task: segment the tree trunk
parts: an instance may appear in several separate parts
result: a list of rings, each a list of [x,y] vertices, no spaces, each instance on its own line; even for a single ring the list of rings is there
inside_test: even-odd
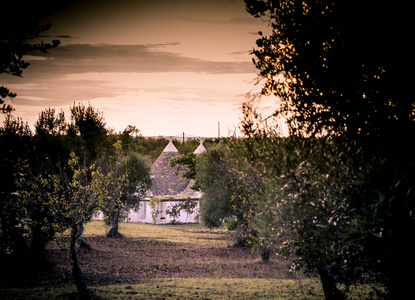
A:
[[[85,249],[88,250],[92,250],[92,247],[87,243],[83,237],[81,237],[80,240],[80,247]]]
[[[29,252],[30,250],[30,255],[31,261],[34,266],[46,266],[50,264],[49,260],[48,260],[46,255],[45,250],[46,245],[49,240],[42,236],[42,233],[35,230],[33,233],[33,237],[31,242]]]
[[[267,246],[262,246],[261,249],[261,257],[262,261],[267,262],[268,262],[271,256],[272,252],[272,248],[270,246],[266,245]]]
[[[80,225],[74,225],[72,228],[71,233],[70,252],[73,264],[72,273],[77,290],[79,295],[81,299],[90,299],[91,297],[92,291],[87,288],[82,271],[80,265],[77,253],[76,244],[77,240],[81,237],[84,229],[82,222]]]
[[[330,270],[330,267],[326,266],[324,267],[319,269],[319,273],[322,284],[325,297],[326,300],[339,300],[344,299],[344,295],[337,289],[336,285],[335,280]]]
[[[120,208],[117,209],[115,209],[112,215],[112,227],[109,231],[107,235],[107,237],[114,238],[121,238],[124,236],[118,232],[118,226],[119,220]]]

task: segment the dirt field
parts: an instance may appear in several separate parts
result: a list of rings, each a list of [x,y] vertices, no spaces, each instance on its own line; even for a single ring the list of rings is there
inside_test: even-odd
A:
[[[108,229],[103,222],[91,222],[86,227],[84,238],[93,249],[79,248],[79,257],[87,285],[94,291],[94,300],[123,299],[274,299],[323,299],[323,292],[318,278],[305,278],[302,273],[289,273],[287,267],[290,263],[285,259],[274,255],[266,264],[248,248],[237,248],[232,246],[232,233],[225,230],[212,231],[197,225],[171,226],[167,225],[131,224],[121,224],[121,232],[125,237],[121,239],[109,239],[104,236]],[[23,264],[19,270],[14,263],[7,263],[10,268],[0,265],[0,299],[78,299],[71,272],[72,266],[68,254],[68,237],[64,236],[47,245],[47,254],[52,267],[39,269],[34,273]],[[357,289],[348,290],[351,299],[383,299],[375,297],[380,289],[370,286],[363,286]]]
[[[128,284],[138,283],[147,278],[200,278],[215,277],[238,278],[293,278],[287,272],[287,261],[274,257],[269,263],[263,263],[259,257],[246,248],[238,248],[226,246],[199,245],[155,240],[148,238],[137,238],[125,237],[119,240],[113,240],[103,237],[88,237],[87,241],[91,246],[93,250],[80,249],[79,258],[87,283],[93,285],[102,285],[123,283]],[[72,281],[71,272],[71,263],[65,252],[56,247],[52,247],[48,250],[50,259],[56,265],[53,269],[53,280],[55,284],[68,283]]]
[[[105,231],[103,223],[92,223],[85,232],[85,239],[91,247],[91,251],[80,247],[78,254],[87,284],[93,286],[116,284],[135,284],[151,278],[267,278],[279,279],[300,278],[301,274],[289,274],[287,266],[288,261],[280,257],[273,256],[268,263],[264,263],[257,254],[253,254],[249,248],[239,248],[231,246],[232,242],[232,233],[225,231],[213,231],[185,226],[161,226],[130,224],[123,225],[120,230],[126,235],[121,239],[110,239],[105,237]],[[72,267],[67,248],[67,238],[62,238],[59,243],[50,243],[47,247],[47,255],[53,266],[49,269],[42,269],[40,273],[33,274],[26,272],[20,272],[8,275],[2,283],[7,286],[24,286],[65,285],[73,283],[71,272]]]

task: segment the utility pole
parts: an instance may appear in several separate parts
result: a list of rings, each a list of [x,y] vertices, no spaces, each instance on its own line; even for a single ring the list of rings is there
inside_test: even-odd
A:
[[[183,156],[185,153],[185,134],[183,131],[183,142],[182,146],[183,150]]]
[[[220,138],[220,122],[218,122],[218,138]]]

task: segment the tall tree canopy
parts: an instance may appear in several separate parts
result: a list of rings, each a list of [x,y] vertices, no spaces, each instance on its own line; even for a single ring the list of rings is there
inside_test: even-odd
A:
[[[410,55],[409,19],[404,7],[371,1],[268,1],[246,0],[247,11],[257,17],[270,17],[272,32],[269,36],[261,35],[253,52],[255,65],[259,70],[259,76],[265,79],[263,94],[275,94],[282,100],[280,108],[276,113],[287,113],[293,131],[301,130],[305,133],[323,132],[336,134],[346,132],[350,135],[363,137],[394,134],[407,127],[413,127],[414,109],[410,88],[411,76],[408,76],[413,60]]]
[[[391,296],[399,298],[411,284],[404,271],[408,266],[415,267],[413,255],[415,241],[412,233],[415,229],[415,223],[412,216],[415,208],[414,189],[415,185],[414,146],[410,139],[415,133],[415,102],[411,87],[413,63],[410,44],[410,7],[401,3],[394,4],[371,1],[337,1],[245,0],[247,11],[254,16],[269,19],[272,32],[268,35],[261,34],[252,53],[254,63],[257,68],[262,90],[261,95],[274,95],[278,97],[273,117],[285,117],[291,133],[305,137],[323,137],[341,149],[339,158],[348,157],[341,160],[334,159],[340,168],[346,161],[353,173],[342,178],[349,178],[349,182],[342,182],[341,189],[345,192],[350,222],[343,224],[343,238],[361,249],[360,260],[372,263],[366,271],[376,273],[387,286]],[[265,135],[261,127],[265,124],[254,108],[254,103],[247,103],[243,125],[247,135],[255,137]],[[319,156],[306,158],[297,168],[301,169]],[[312,184],[323,177],[312,175],[307,183]],[[321,205],[325,199],[322,192],[317,198]],[[306,200],[304,208],[310,204]]]

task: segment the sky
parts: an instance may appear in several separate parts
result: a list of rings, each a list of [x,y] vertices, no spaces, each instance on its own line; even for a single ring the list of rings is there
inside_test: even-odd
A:
[[[40,112],[49,107],[65,111],[68,120],[70,106],[77,103],[89,104],[102,113],[109,128],[120,132],[128,125],[135,125],[143,136],[175,136],[184,134],[196,136],[217,137],[219,124],[221,137],[231,134],[242,118],[241,106],[246,94],[258,88],[255,84],[257,76],[250,52],[254,47],[259,31],[271,31],[266,20],[256,19],[246,12],[243,0],[110,0],[71,1],[42,18],[41,23],[52,23],[51,29],[45,33],[44,40],[59,39],[62,44],[46,53],[33,53],[24,59],[32,64],[22,73],[22,78],[0,74],[0,85],[5,85],[18,96],[11,103],[15,109],[14,115],[20,117],[33,128]]]

